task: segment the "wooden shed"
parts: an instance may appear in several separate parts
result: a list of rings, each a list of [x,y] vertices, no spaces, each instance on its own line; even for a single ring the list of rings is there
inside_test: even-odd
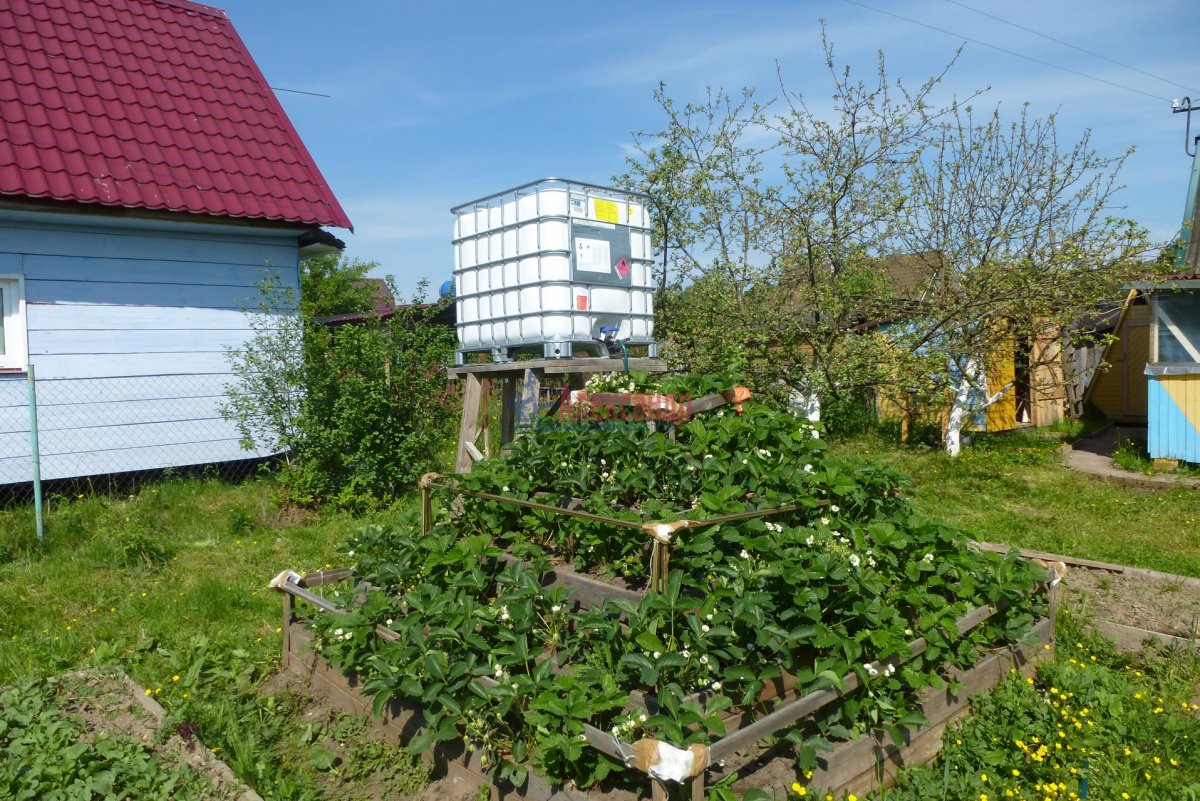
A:
[[[319,226],[352,227],[263,76],[223,11],[182,0],[78,0],[72,4],[15,0],[0,4],[0,29],[7,32],[0,68],[0,324],[0,484],[30,481],[30,422],[27,375],[35,367],[42,478],[52,479],[238,460],[259,454],[242,450],[236,430],[219,413],[230,371],[225,350],[240,346],[250,333],[245,309],[254,307],[263,277],[298,290],[298,262],[304,249],[332,239]]]
[[[1103,413],[1106,419],[1119,423],[1145,424],[1147,420],[1147,403],[1148,381],[1145,370],[1148,359],[1151,322],[1150,306],[1145,293],[1132,289],[1122,308],[1114,333],[1116,338],[1105,347],[1101,358],[1106,368],[1096,374],[1088,384],[1085,401]]]

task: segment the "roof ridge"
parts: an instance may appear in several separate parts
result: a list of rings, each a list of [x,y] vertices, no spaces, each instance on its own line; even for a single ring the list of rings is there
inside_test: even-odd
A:
[[[215,7],[204,5],[187,0],[148,0],[151,2],[178,8],[187,11],[191,11],[225,20],[229,19],[227,12],[221,9]]]

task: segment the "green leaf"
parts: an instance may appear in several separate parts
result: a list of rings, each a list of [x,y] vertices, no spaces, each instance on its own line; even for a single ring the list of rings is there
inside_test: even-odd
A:
[[[648,631],[643,631],[635,637],[635,642],[646,651],[653,653],[656,652],[662,653],[667,651],[667,649],[658,636],[652,632]]]

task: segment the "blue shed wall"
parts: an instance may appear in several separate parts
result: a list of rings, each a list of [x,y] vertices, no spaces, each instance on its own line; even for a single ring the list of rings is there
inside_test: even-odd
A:
[[[24,275],[29,358],[36,371],[42,478],[50,479],[236,460],[262,454],[241,450],[235,429],[220,417],[219,409],[230,376],[226,348],[240,346],[250,334],[246,310],[258,302],[258,284],[266,275],[298,290],[298,231],[88,218],[0,211],[0,272]],[[27,378],[23,375],[0,375],[0,484],[28,481],[31,477]]]

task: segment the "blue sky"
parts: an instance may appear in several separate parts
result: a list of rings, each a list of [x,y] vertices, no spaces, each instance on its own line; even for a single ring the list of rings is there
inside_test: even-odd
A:
[[[1022,54],[1043,64],[970,41],[938,94],[943,100],[992,87],[977,107],[995,105],[1014,116],[1027,101],[1036,117],[1057,112],[1060,141],[1073,141],[1088,127],[1100,152],[1115,155],[1132,145],[1137,149],[1122,172],[1125,212],[1163,239],[1178,232],[1191,162],[1184,152],[1184,115],[1170,113],[1170,99],[1189,95],[1200,105],[1200,4],[1193,0],[898,0],[686,3],[412,2],[373,0],[332,4],[325,0],[219,0],[273,86],[324,94],[329,98],[279,92],[280,99],[356,228],[342,233],[351,257],[378,262],[406,294],[424,277],[435,287],[453,274],[450,206],[549,175],[605,184],[624,169],[635,129],[659,129],[664,119],[651,94],[661,80],[677,101],[699,100],[706,87],[756,87],[765,99],[777,94],[776,61],[790,89],[815,99],[829,95],[829,78],[822,65],[819,20],[824,19],[839,61],[870,78],[878,51],[885,52],[890,73],[914,86],[942,69],[966,38]],[[1002,23],[987,13],[1141,70],[1130,69]]]

